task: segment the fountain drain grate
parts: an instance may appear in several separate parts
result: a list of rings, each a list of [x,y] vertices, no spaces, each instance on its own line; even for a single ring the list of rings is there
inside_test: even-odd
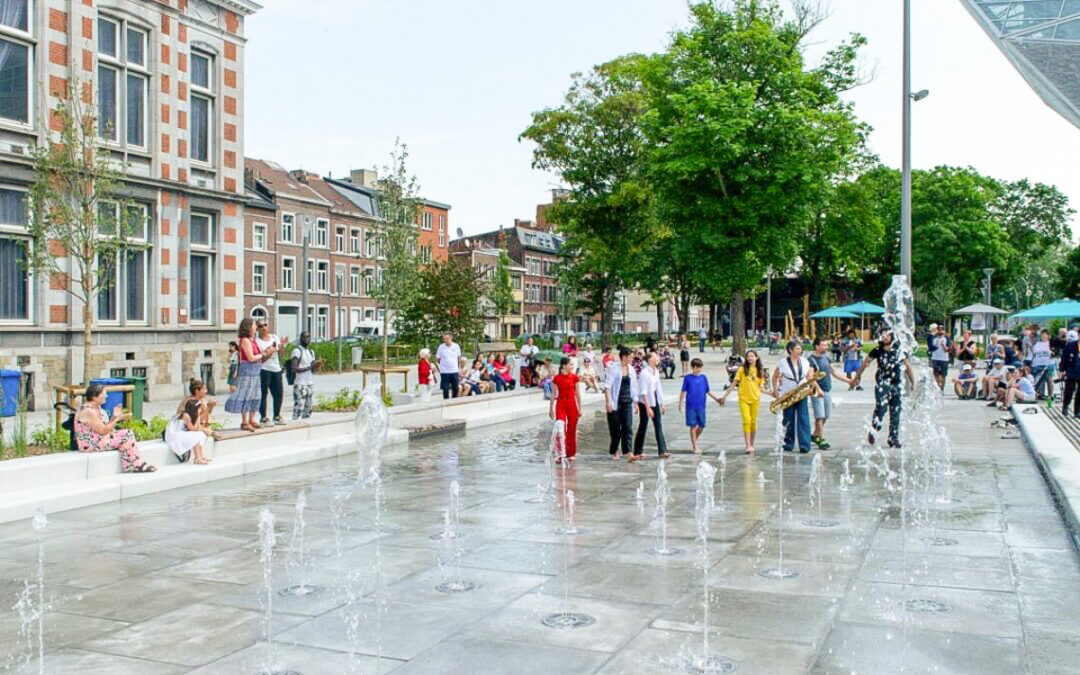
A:
[[[839,521],[824,519],[808,519],[803,521],[804,525],[812,527],[823,528],[835,527],[839,525]]]
[[[731,673],[737,670],[738,664],[733,660],[723,656],[709,656],[703,659],[694,657],[685,657],[681,659],[679,665],[682,670],[693,675],[711,675],[719,673]]]
[[[791,579],[799,576],[799,572],[796,571],[789,568],[767,568],[760,571],[759,576],[770,579]]]
[[[438,584],[434,589],[443,593],[461,593],[470,591],[475,589],[476,585],[474,582],[461,580],[452,580]]]
[[[949,611],[949,607],[944,603],[936,600],[921,598],[916,598],[903,601],[902,605],[906,611],[917,613],[944,613]]]
[[[560,612],[546,616],[542,619],[542,623],[550,628],[561,629],[573,629],[586,627],[595,623],[595,618],[589,615],[581,613],[565,612]]]
[[[297,585],[289,586],[280,590],[279,595],[283,597],[303,597],[316,594],[323,589],[318,586],[302,584]]]
[[[682,548],[676,547],[661,548],[656,546],[645,549],[646,552],[656,555],[665,556],[673,556],[682,554],[684,552]]]
[[[928,546],[941,547],[959,545],[957,540],[945,537],[923,537],[919,540]]]

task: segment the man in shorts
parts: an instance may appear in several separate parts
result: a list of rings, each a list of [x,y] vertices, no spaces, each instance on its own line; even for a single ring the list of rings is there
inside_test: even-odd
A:
[[[951,347],[951,342],[945,332],[944,326],[939,326],[931,323],[930,329],[931,333],[928,341],[928,345],[933,375],[939,387],[943,392],[947,375]]]
[[[818,386],[822,393],[820,397],[812,397],[811,402],[814,420],[814,427],[811,440],[819,450],[828,450],[831,446],[824,438],[823,434],[825,425],[831,414],[831,389],[833,377],[850,385],[853,381],[845,375],[834,373],[832,362],[828,354],[829,342],[825,337],[817,337],[814,342],[814,350],[808,358],[812,369],[825,373],[824,378],[818,381]]]
[[[849,379],[849,389],[862,390],[862,387],[852,377],[854,373],[858,371],[862,360],[862,342],[856,337],[856,333],[854,329],[849,329],[846,338],[842,341],[841,346],[843,353],[843,369],[845,374]]]
[[[963,400],[976,398],[978,378],[973,368],[972,364],[964,364],[958,377],[954,378],[954,390],[958,398]]]

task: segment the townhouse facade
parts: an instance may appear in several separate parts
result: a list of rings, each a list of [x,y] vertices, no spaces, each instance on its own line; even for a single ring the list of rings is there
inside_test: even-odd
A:
[[[488,341],[501,340],[512,340],[522,334],[524,325],[524,284],[525,268],[516,265],[511,261],[509,271],[513,300],[513,306],[508,313],[500,315],[494,303],[487,294],[481,297],[480,305],[484,321],[483,335]],[[467,247],[463,241],[459,249],[450,253],[450,260],[472,267],[484,282],[490,286],[495,283],[496,271],[502,250],[493,248],[472,245],[472,240]]]
[[[226,346],[243,314],[243,142],[244,20],[260,7],[249,0],[83,0],[9,0],[0,13],[0,268],[0,367],[22,370],[38,407],[52,401],[51,386],[96,377],[125,375],[146,377],[149,399],[179,396],[192,376],[223,385]],[[120,190],[144,226],[134,234],[139,246],[116,265],[111,282],[88,308],[64,291],[76,268],[67,260],[68,278],[29,274],[21,265],[27,247],[25,197],[34,176],[30,147],[58,138],[58,118],[51,114],[71,90],[90,102],[98,119],[98,137],[124,172]],[[89,373],[82,373],[82,321],[84,312],[93,312],[94,334]]]

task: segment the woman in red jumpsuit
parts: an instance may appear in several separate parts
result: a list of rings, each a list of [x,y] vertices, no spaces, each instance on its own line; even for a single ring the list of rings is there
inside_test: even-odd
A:
[[[576,454],[576,428],[581,409],[580,391],[578,387],[579,380],[578,376],[570,371],[570,358],[563,356],[560,361],[559,373],[553,378],[552,396],[550,408],[550,415],[552,419],[565,421],[565,453],[568,460],[573,461]]]

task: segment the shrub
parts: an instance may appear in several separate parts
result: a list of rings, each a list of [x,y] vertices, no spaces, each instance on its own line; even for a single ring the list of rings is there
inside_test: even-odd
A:
[[[54,451],[63,451],[68,449],[69,445],[69,432],[64,429],[54,429],[51,425],[34,430],[30,437],[30,442],[34,445],[46,447]]]
[[[118,427],[131,429],[134,433],[137,441],[161,440],[163,437],[164,432],[169,423],[169,419],[162,415],[156,415],[148,421],[138,420],[129,420],[118,425]]]

